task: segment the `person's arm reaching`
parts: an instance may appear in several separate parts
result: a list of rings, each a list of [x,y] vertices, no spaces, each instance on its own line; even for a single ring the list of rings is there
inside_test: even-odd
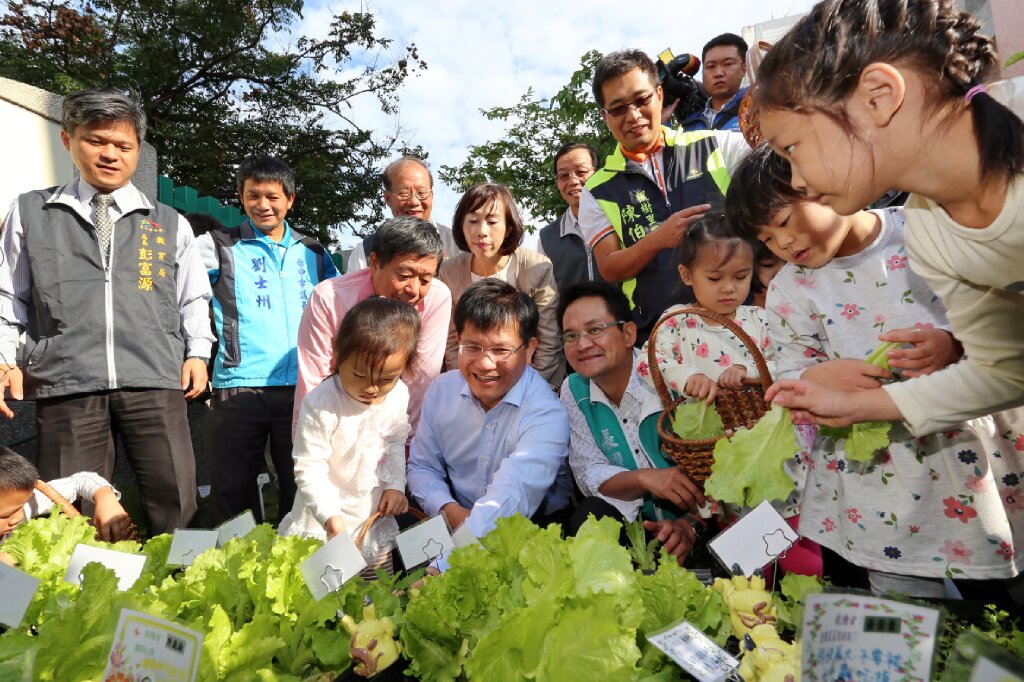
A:
[[[13,420],[14,412],[5,402],[8,391],[12,400],[23,400],[23,374],[16,361],[19,338],[28,320],[28,305],[30,300],[32,283],[28,259],[21,256],[24,245],[24,233],[20,218],[18,201],[16,198],[3,224],[2,236],[0,240],[0,413]]]

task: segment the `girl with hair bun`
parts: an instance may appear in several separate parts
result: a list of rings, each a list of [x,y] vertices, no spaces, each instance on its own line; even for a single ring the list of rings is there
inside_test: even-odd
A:
[[[770,50],[760,68],[754,95],[763,134],[773,149],[792,164],[792,187],[845,215],[856,213],[890,189],[908,190],[906,243],[910,266],[944,302],[955,338],[963,345],[965,360],[930,374],[919,373],[921,352],[912,331],[882,333],[880,340],[904,344],[889,353],[891,366],[912,379],[873,389],[848,392],[801,380],[779,381],[767,397],[794,410],[794,418],[834,426],[877,420],[902,420],[916,436],[948,429],[962,421],[1024,404],[1024,124],[1019,116],[1024,107],[1024,81],[989,84],[998,75],[999,63],[992,39],[980,33],[980,21],[956,8],[952,0],[824,0]]]

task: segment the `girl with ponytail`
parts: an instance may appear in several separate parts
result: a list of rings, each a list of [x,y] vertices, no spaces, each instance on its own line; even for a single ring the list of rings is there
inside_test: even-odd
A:
[[[823,0],[769,51],[759,70],[754,96],[763,134],[773,149],[791,163],[793,188],[847,216],[857,212],[892,188],[912,192],[906,207],[906,244],[910,267],[924,279],[945,305],[955,338],[963,345],[964,360],[931,374],[921,373],[924,351],[912,330],[882,334],[878,339],[903,344],[888,353],[891,366],[909,380],[851,393],[803,380],[779,381],[767,397],[794,410],[794,418],[839,427],[862,421],[902,420],[916,436],[949,429],[961,421],[1024,404],[1024,122],[1024,81],[995,83],[1000,65],[992,39],[979,33],[980,23],[949,0]],[[1024,452],[1021,420],[1004,433]],[[907,267],[904,259],[890,267]]]

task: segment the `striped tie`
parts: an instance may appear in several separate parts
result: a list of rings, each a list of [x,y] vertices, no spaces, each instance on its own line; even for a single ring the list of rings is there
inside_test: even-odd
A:
[[[113,226],[109,210],[110,206],[114,203],[114,197],[110,194],[97,193],[95,199],[96,208],[94,222],[103,262],[106,263],[109,256],[111,238]]]

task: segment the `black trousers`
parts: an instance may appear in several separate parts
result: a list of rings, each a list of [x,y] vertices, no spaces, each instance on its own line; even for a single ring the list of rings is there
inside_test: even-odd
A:
[[[114,433],[119,435],[138,483],[142,505],[148,519],[148,528],[152,535],[171,532],[176,528],[186,527],[196,512],[196,483],[195,460],[187,417],[186,402],[180,389],[122,389],[38,400],[36,418],[38,437],[38,469],[43,480],[65,477],[81,471],[92,471],[109,480],[113,474],[115,455]],[[91,505],[86,504],[84,511],[91,514]]]
[[[245,387],[214,390],[208,422],[208,441],[212,459],[213,525],[218,524],[250,508],[259,523],[263,521],[259,506],[257,480],[264,458],[264,453],[269,439],[271,458],[278,475],[279,493],[279,517],[291,511],[296,491],[291,433],[294,393],[294,386],[274,387]]]

